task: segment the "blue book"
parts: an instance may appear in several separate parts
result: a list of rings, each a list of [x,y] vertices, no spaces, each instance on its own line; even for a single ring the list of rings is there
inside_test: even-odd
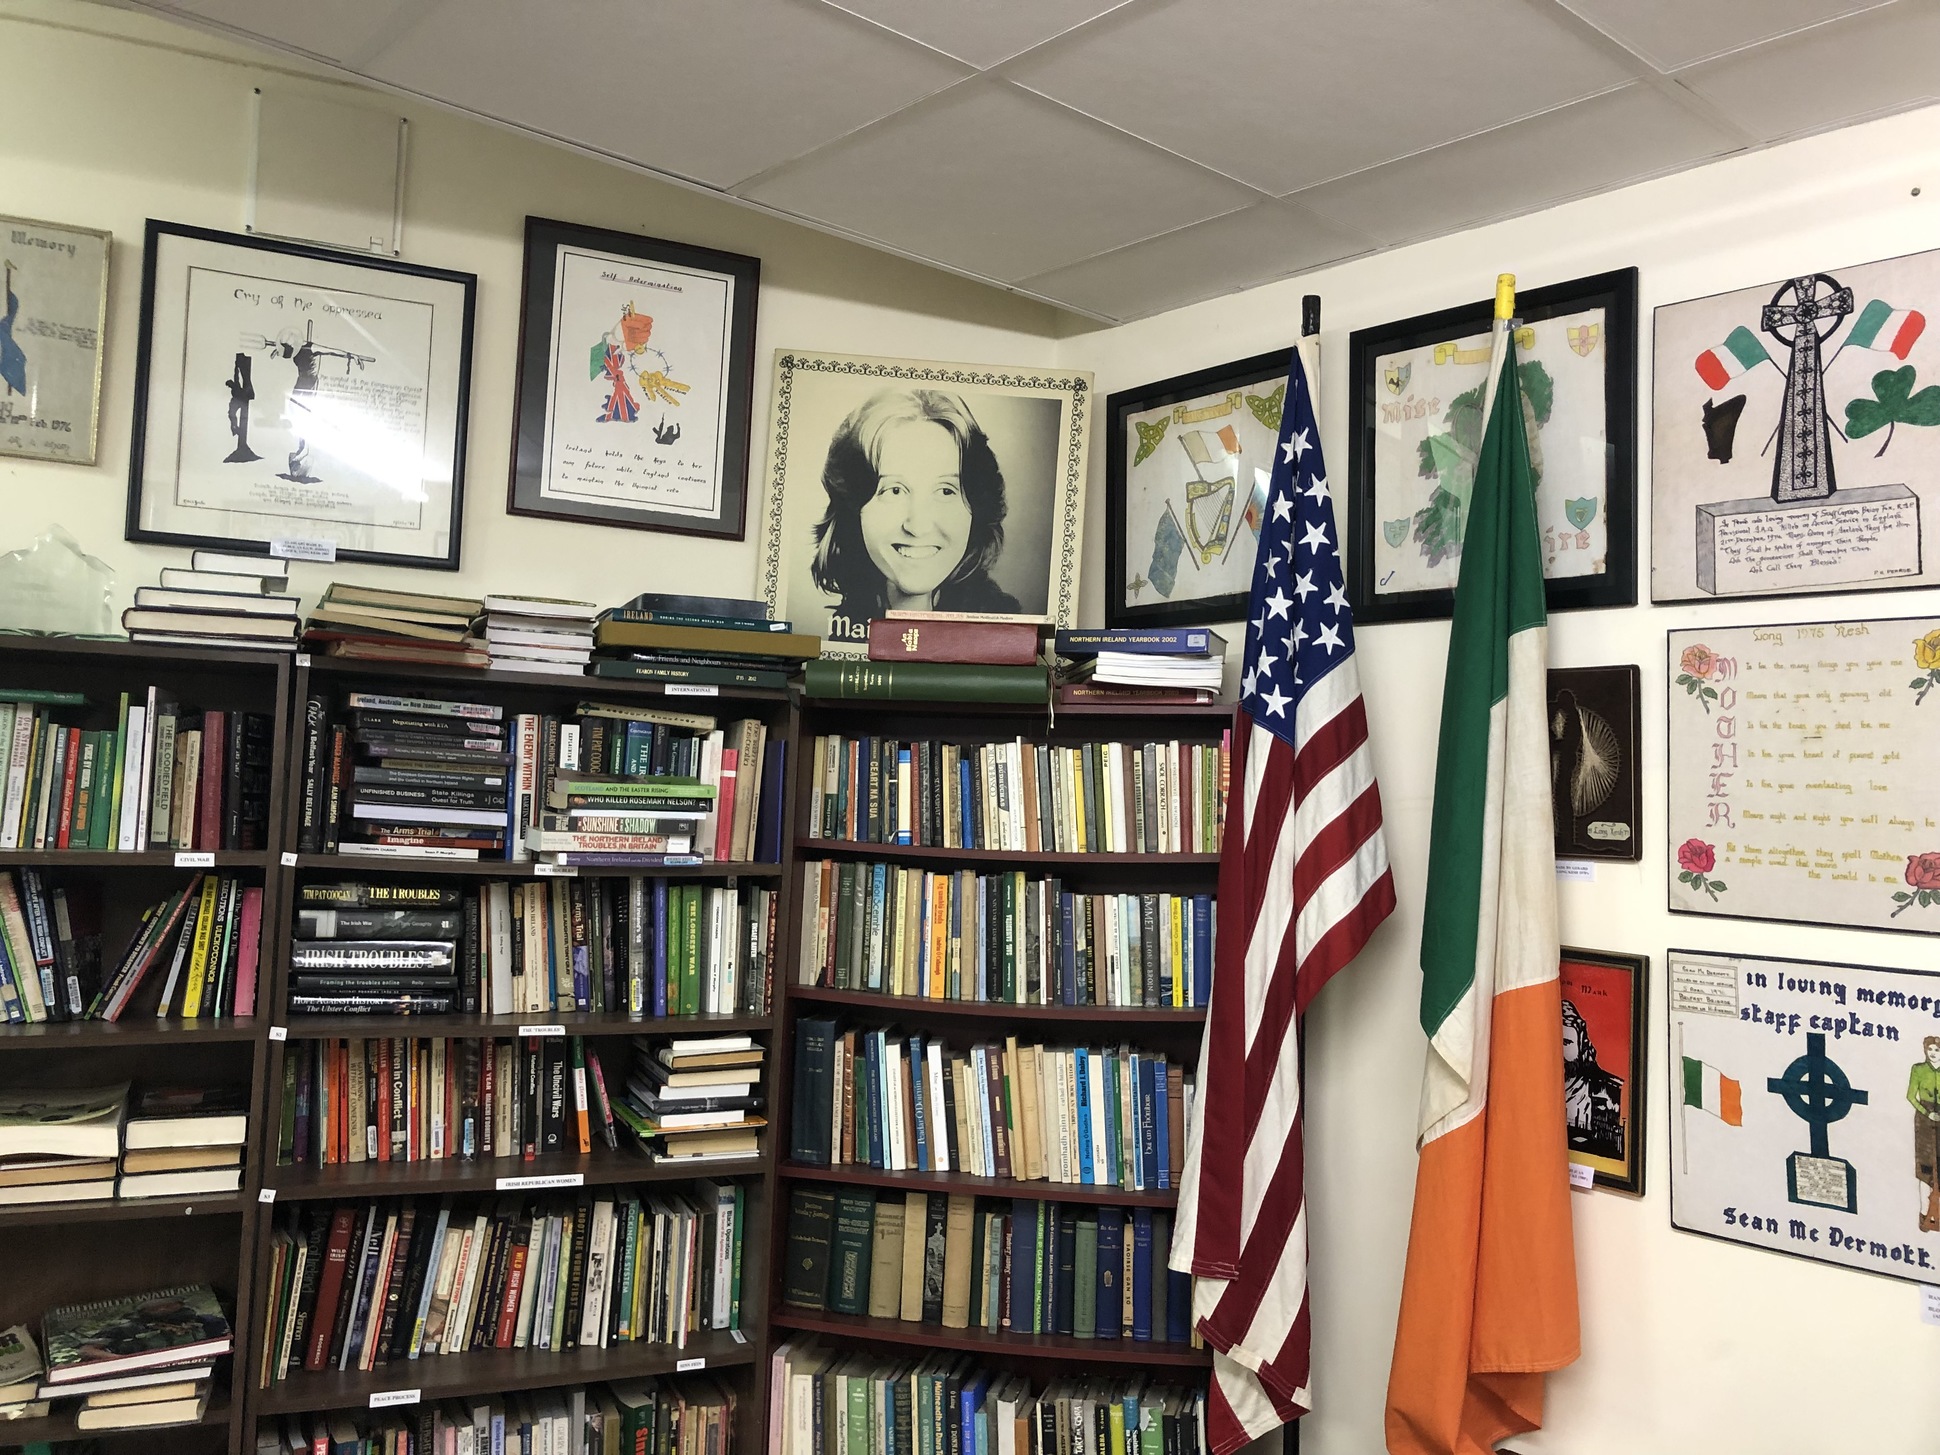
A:
[[[959,1403],[959,1422],[958,1433],[961,1455],[975,1455],[976,1449],[977,1414],[981,1407],[992,1376],[987,1372],[980,1372],[964,1380]]]
[[[665,1017],[668,1012],[667,936],[668,924],[668,880],[657,878],[652,881],[652,921],[649,932],[652,949],[652,991],[653,1013],[656,1017]]]
[[[1158,1149],[1159,1117],[1152,1104],[1152,1061],[1146,1057],[1139,1057],[1137,1078],[1138,1098],[1138,1186],[1140,1192],[1149,1192],[1159,1184],[1154,1170]],[[1159,1105],[1165,1104],[1165,1078],[1161,1071],[1159,1081]]]
[[[1192,1291],[1190,1273],[1175,1271],[1168,1268],[1165,1273],[1167,1291],[1165,1340],[1184,1345],[1190,1337],[1191,1303]]]
[[[959,785],[960,843],[967,847],[976,847],[973,806],[973,776],[970,762],[966,758],[959,761]]]
[[[1123,1275],[1124,1269],[1125,1214],[1123,1209],[1106,1207],[1098,1210],[1096,1311],[1095,1316],[1095,1338],[1116,1339],[1121,1337],[1124,1309]]]
[[[508,862],[517,859],[525,850],[525,825],[520,819],[520,795],[517,780],[521,735],[520,718],[515,714],[509,726],[507,737],[509,762],[512,766],[508,769],[505,820],[506,834],[502,857]],[[326,749],[330,735],[326,732]]]
[[[1102,650],[1149,655],[1189,655],[1224,654],[1226,643],[1219,634],[1203,627],[1169,628],[1067,629],[1055,632],[1055,650],[1059,656],[1078,658],[1094,656]]]
[[[1038,1253],[1038,1223],[1042,1204],[1034,1199],[1013,1199],[1011,1223],[1011,1285],[1006,1327],[1013,1332],[1026,1334],[1035,1332],[1034,1309],[1038,1285],[1035,1271]]]
[[[1203,1007],[1209,1005],[1213,963],[1212,896],[1201,894],[1191,898],[1191,925],[1192,971],[1188,1005]]]
[[[887,888],[888,864],[876,863],[870,867],[868,911],[865,944],[867,956],[866,988],[875,991],[884,990],[884,957],[880,952],[884,939],[884,918]]]
[[[869,1110],[868,1165],[878,1169],[885,1168],[885,1093],[882,1054],[885,1032],[874,1031],[867,1034],[865,1040],[865,1056],[866,1100]]]
[[[928,1088],[924,1057],[924,1044],[921,1036],[910,1036],[907,1041],[908,1070],[912,1092],[914,1118],[915,1158],[917,1170],[927,1172],[932,1171],[928,1124]]]
[[[1092,1160],[1091,1125],[1088,1065],[1090,1055],[1085,1047],[1075,1048],[1073,1059],[1075,1088],[1074,1118],[1077,1132],[1078,1162],[1081,1183],[1088,1185],[1095,1183]]]
[[[1153,1062],[1152,1073],[1154,1088],[1154,1154],[1152,1163],[1155,1185],[1158,1190],[1168,1190],[1171,1186],[1169,1163],[1169,1114],[1167,1102],[1167,1064],[1162,1056]]]
[[[1104,1057],[1101,1080],[1105,1099],[1105,1129],[1107,1144],[1100,1159],[1098,1181],[1103,1184],[1125,1187],[1127,1170],[1121,1166],[1123,1142],[1121,1076],[1124,1070],[1123,1056],[1106,1051]]]
[[[1060,962],[1060,1004],[1073,1007],[1079,1003],[1077,991],[1077,965],[1074,929],[1074,900],[1071,894],[1061,894],[1059,898]]]
[[[895,841],[898,845],[907,846],[913,844],[912,830],[902,827],[902,816],[900,804],[901,787],[905,777],[912,769],[912,750],[906,746],[899,746],[897,750],[897,763],[898,775],[896,780],[899,805],[898,814],[892,821],[896,826]]]
[[[1130,1211],[1133,1248],[1133,1271],[1131,1295],[1130,1337],[1136,1341],[1149,1341],[1152,1336],[1152,1279],[1154,1275],[1152,1209],[1138,1206]]]
[[[767,745],[762,770],[761,797],[759,803],[760,821],[756,827],[753,857],[756,862],[775,863],[781,861],[780,845],[784,806],[785,767],[788,742],[770,740]]]

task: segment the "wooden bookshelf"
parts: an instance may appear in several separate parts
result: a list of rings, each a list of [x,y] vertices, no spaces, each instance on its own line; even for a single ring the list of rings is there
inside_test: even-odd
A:
[[[988,1365],[1009,1365],[1020,1360],[1069,1366],[1099,1365],[1193,1370],[1210,1368],[1211,1351],[1167,1342],[1077,1338],[1055,1335],[1021,1335],[975,1329],[952,1329],[933,1324],[802,1310],[778,1303],[774,1321],[780,1327],[820,1334],[839,1344],[866,1342],[904,1348],[957,1350],[973,1354]]]

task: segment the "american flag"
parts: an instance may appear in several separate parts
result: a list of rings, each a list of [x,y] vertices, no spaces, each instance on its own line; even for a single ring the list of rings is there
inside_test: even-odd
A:
[[[1353,644],[1334,514],[1305,367],[1294,350],[1250,599],[1231,776],[1243,796],[1227,820],[1218,888],[1220,909],[1213,984],[1181,1187],[1172,1266],[1194,1274],[1194,1324],[1215,1353],[1207,1426],[1214,1455],[1223,1455],[1308,1411],[1310,1357],[1299,1016],[1326,981],[1351,960],[1395,905]]]

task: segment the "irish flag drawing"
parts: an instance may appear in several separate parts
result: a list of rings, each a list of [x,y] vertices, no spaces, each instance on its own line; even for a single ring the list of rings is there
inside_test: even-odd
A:
[[[1920,311],[1897,309],[1876,298],[1868,302],[1858,315],[1845,341],[1853,347],[1889,352],[1903,361],[1924,330],[1926,320]]]
[[[1686,1056],[1682,1058],[1683,1106],[1706,1111],[1731,1126],[1742,1126],[1742,1090],[1740,1082],[1724,1075],[1717,1069],[1697,1059]]]
[[[1724,342],[1700,353],[1695,362],[1697,372],[1708,388],[1715,391],[1725,388],[1734,378],[1760,363],[1770,361],[1770,356],[1754,334],[1747,327],[1739,326],[1731,331]]]

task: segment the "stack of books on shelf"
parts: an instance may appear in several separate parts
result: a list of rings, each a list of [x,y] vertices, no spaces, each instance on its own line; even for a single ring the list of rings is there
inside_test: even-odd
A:
[[[867,623],[867,661],[830,658],[808,664],[803,691],[811,698],[942,701],[1043,704],[1049,701],[1049,669],[1039,661],[1043,628],[1039,624],[910,611],[895,611]]]
[[[44,1417],[48,1413],[49,1403],[37,1397],[43,1369],[39,1351],[30,1330],[23,1324],[0,1329],[0,1422]]]
[[[477,1455],[588,1452],[649,1452],[654,1455],[734,1455],[735,1394],[703,1376],[678,1382],[653,1380],[431,1403],[402,1411],[285,1417],[279,1425],[263,1424],[256,1438],[255,1455],[396,1455],[405,1451],[439,1455]]]
[[[693,1334],[739,1328],[745,1221],[744,1191],[739,1185],[701,1181],[688,1193],[647,1196],[599,1188],[568,1196],[381,1200],[365,1204],[313,1205],[292,1211],[273,1232],[260,1386],[278,1384],[299,1370],[363,1370],[473,1350],[566,1350],[646,1342],[684,1348]]]
[[[1059,705],[1097,704],[1123,706],[1207,703],[1216,701],[1222,685],[1226,646],[1222,636],[1204,627],[1059,630],[1055,637],[1055,652],[1063,660],[1058,672]]]
[[[683,689],[730,688],[782,689],[805,662],[820,657],[820,638],[793,632],[791,623],[771,619],[765,603],[752,600],[648,593],[600,613],[596,630],[598,652],[589,670],[599,677],[663,682],[674,695]]]
[[[758,1113],[764,1102],[762,1074],[765,1051],[748,1036],[725,1035],[706,1037],[635,1037],[632,1064],[623,1095],[614,1101],[614,1113],[658,1161],[696,1162],[751,1157],[758,1154],[758,1129],[767,1123]]]
[[[248,1137],[248,1093],[246,1087],[144,1089],[138,1094],[125,1124],[118,1193],[121,1198],[202,1196],[237,1192],[241,1187],[243,1149]]]
[[[835,1188],[796,1186],[790,1194],[783,1301],[796,1308],[998,1333],[1190,1345],[1190,1275],[1170,1272],[1171,1219],[1165,1211],[1142,1206],[1130,1209],[921,1191],[880,1195],[872,1188]]]
[[[334,581],[326,590],[304,626],[303,645],[331,656],[360,660],[477,667],[489,666],[490,657],[475,628],[484,608],[479,598],[434,595]]]
[[[137,587],[133,606],[122,613],[122,625],[134,642],[199,646],[225,646],[294,650],[301,625],[298,596],[287,594],[287,562],[273,557],[208,550],[193,551],[190,569],[163,568],[159,585]]]
[[[268,714],[247,711],[182,709],[164,688],[149,687],[144,694],[121,694],[114,728],[88,729],[59,720],[87,707],[87,698],[71,692],[0,691],[0,742],[6,750],[5,794],[0,803],[0,850],[257,850],[266,847],[272,725]]]
[[[1209,1448],[1204,1389],[1141,1375],[1104,1376],[1094,1370],[1046,1381],[1013,1371],[982,1369],[967,1355],[938,1352],[923,1358],[834,1349],[813,1338],[786,1341],[772,1356],[776,1411],[771,1448],[775,1455],[842,1455],[868,1439],[872,1419],[908,1434],[894,1446],[900,1455],[1124,1455],[1202,1455]]]
[[[1015,1036],[954,1051],[934,1037],[876,1029],[840,1029],[832,1018],[804,1017],[797,1021],[791,1157],[812,1166],[864,1166],[886,1171],[963,1172],[978,1176],[1159,1192],[1176,1187],[1183,1161],[1184,1131],[1195,1098],[1193,1078],[1165,1056],[1126,1047],[1054,1047],[1019,1043]]]
[[[483,600],[486,644],[493,668],[571,676],[584,676],[595,646],[595,625],[600,613],[596,603],[487,593]]]
[[[52,1090],[42,1087],[0,1089],[0,1205],[109,1200],[114,1196],[117,1159],[121,1150],[121,1129],[130,1090],[129,1082],[104,1087]]]
[[[144,985],[160,973],[162,978],[155,1014],[190,1019],[253,1015],[258,983],[263,889],[232,876],[199,874],[144,910],[135,933],[111,972],[101,978],[78,969],[64,990],[70,1003],[86,1007],[77,1016],[116,1022],[124,1015]],[[0,979],[0,998],[12,1020],[15,1006],[6,979]],[[33,978],[19,975],[14,987],[31,992]],[[29,1010],[30,994],[21,995],[22,1009]]]
[[[45,1399],[83,1398],[74,1420],[82,1432],[154,1428],[199,1422],[206,1412],[214,1360],[232,1351],[231,1327],[213,1291],[205,1285],[189,1285],[50,1311],[42,1322],[47,1371],[39,1396]]]
[[[552,1035],[514,1038],[353,1038],[307,1041],[294,1045],[285,1058],[278,1154],[280,1164],[321,1166],[360,1163],[496,1159],[589,1154],[596,1137],[612,1150],[619,1145],[601,1055],[581,1038]]]

